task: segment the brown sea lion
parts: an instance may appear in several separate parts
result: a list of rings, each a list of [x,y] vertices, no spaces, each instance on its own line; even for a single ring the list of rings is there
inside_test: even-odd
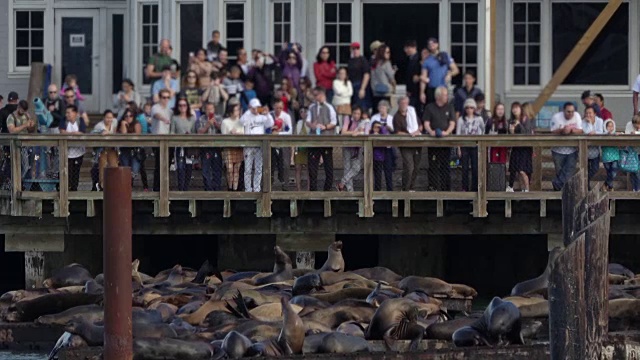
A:
[[[444,295],[451,296],[455,293],[453,287],[448,283],[440,279],[431,277],[408,276],[404,278],[398,283],[396,287],[403,290],[405,294],[407,294],[416,290],[420,290],[431,296],[436,295]]]
[[[351,302],[347,304],[342,302],[334,305],[328,308],[316,310],[308,314],[303,317],[304,320],[313,320],[321,323],[333,329],[337,328],[341,323],[349,321],[355,321],[361,323],[369,323],[373,317],[374,313],[376,312],[376,308],[361,300],[358,307],[355,303]]]
[[[58,288],[70,286],[82,286],[89,280],[93,279],[89,271],[80,264],[75,263],[66,266],[56,271],[52,277],[45,280],[44,279],[43,286],[47,288]]]
[[[341,323],[336,330],[336,331],[341,333],[359,337],[364,338],[366,330],[366,327],[361,323],[356,322],[352,321]]]
[[[398,299],[389,299],[382,303],[373,316],[365,334],[365,339],[370,340],[384,340],[388,348],[392,349],[392,340],[412,340],[409,349],[415,351],[424,334],[424,329],[417,324],[420,310],[413,301],[402,298]]]
[[[292,265],[291,259],[289,257],[279,246],[274,246],[274,252],[275,258],[274,271],[272,274],[259,278],[255,280],[255,285],[261,285],[283,281],[288,280],[293,280]]]
[[[346,299],[354,299],[365,300],[370,293],[371,289],[367,288],[348,288],[346,289],[342,289],[334,292],[328,293],[316,293],[309,295],[321,301],[329,303],[334,304]]]
[[[73,319],[65,325],[65,331],[80,336],[91,346],[103,346],[104,330],[104,326],[100,325],[96,325],[83,320]],[[159,338],[168,339],[178,337],[175,331],[170,325],[162,323],[156,324],[144,324],[133,322],[132,325],[132,330],[133,338]]]
[[[79,318],[88,322],[92,323],[103,320],[104,314],[103,308],[100,305],[93,304],[87,305],[77,306],[56,314],[39,316],[35,321],[36,324],[47,325],[64,325],[72,319],[75,318]]]
[[[251,314],[252,318],[266,322],[271,321],[281,321],[284,311],[280,303],[271,303],[269,304],[264,304],[250,310],[249,313]],[[291,304],[292,310],[297,314],[302,310],[302,306]]]
[[[86,282],[83,288],[83,292],[90,294],[102,294],[104,293],[104,289],[102,285],[99,284],[94,280],[93,279]]]
[[[310,273],[296,278],[293,284],[292,289],[292,296],[304,295],[308,294],[315,290],[319,290],[322,289],[322,282],[320,276],[316,273]]]
[[[547,265],[543,273],[539,276],[535,278],[521,282],[515,285],[512,290],[510,296],[523,296],[533,294],[546,294],[548,286],[548,277],[551,270],[552,265],[561,253],[562,249],[560,247],[556,247],[549,252]]]
[[[134,360],[149,359],[169,359],[194,360],[211,359],[214,354],[214,349],[208,342],[200,341],[189,341],[174,339],[146,338],[137,338],[133,340],[133,346]]]
[[[457,295],[458,294],[462,296],[462,297],[469,298],[474,298],[478,295],[477,291],[473,288],[469,286],[462,284],[450,284]]]
[[[290,303],[293,304],[298,305],[304,308],[310,308],[312,307],[317,309],[324,308],[331,306],[331,304],[320,300],[314,297],[306,295],[299,295],[291,298]]]
[[[150,306],[149,305],[149,309],[155,310],[159,312],[160,313],[162,317],[162,321],[165,322],[172,318],[176,313],[178,309],[175,305],[170,304],[162,302],[158,302],[160,303],[155,303]]]
[[[515,304],[509,301],[505,301],[495,296],[485,310],[482,316],[469,326],[462,327],[455,332],[452,337],[454,344],[459,347],[480,345],[483,343],[489,345],[524,344],[521,329],[521,318],[520,313]]]
[[[636,275],[630,270],[624,266],[616,263],[609,263],[608,266],[608,272],[609,274],[620,275],[625,277],[629,279],[634,278]]]
[[[382,281],[388,283],[394,283],[399,282],[402,278],[402,276],[385,267],[374,267],[370,268],[365,268],[352,271],[354,273],[362,276],[368,279],[376,281]]]
[[[203,301],[197,300],[199,301],[193,301],[180,307],[176,313],[177,315],[181,315],[183,314],[188,315],[193,313],[199,309],[205,302]]]
[[[519,309],[521,317],[525,318],[548,317],[549,311],[549,303],[545,298],[531,297],[511,296],[503,299],[504,301],[508,301],[513,303]]]
[[[180,316],[183,320],[194,326],[200,325],[209,313],[216,310],[221,311],[226,311],[225,304],[227,303],[223,300],[219,300],[211,301],[212,300],[206,302],[199,308],[194,312],[190,314],[186,315],[184,314]]]
[[[611,284],[624,284],[625,280],[628,280],[629,278],[623,275],[613,274],[609,273],[608,276],[608,283]]]
[[[22,300],[15,303],[15,308],[21,321],[32,321],[43,315],[55,314],[77,306],[95,304],[102,300],[102,295],[79,293],[51,293],[27,300]]]
[[[323,338],[318,350],[319,353],[343,354],[361,352],[369,352],[370,348],[369,343],[364,338],[350,335],[338,332],[333,332],[328,334]]]
[[[225,337],[221,345],[221,350],[226,354],[227,358],[234,359],[238,359],[243,357],[246,352],[248,348],[252,346],[251,340],[245,336],[235,331],[230,331]]]
[[[378,283],[377,287],[366,297],[366,302],[376,307],[379,307],[381,303],[390,298],[394,298],[398,297],[396,294],[388,292],[382,291],[382,284]]]
[[[640,299],[616,299],[611,301],[610,299],[608,309],[610,318],[636,318],[640,316]]]
[[[459,329],[472,324],[477,321],[478,317],[460,317],[449,321],[433,323],[426,328],[425,333],[426,338],[429,339],[443,340],[450,341],[454,333]]]
[[[304,319],[303,320],[303,321],[305,325],[305,334],[309,334],[328,333],[332,331],[332,329],[324,324],[320,322],[312,320]]]
[[[376,283],[372,281],[354,273],[350,272],[342,272],[338,273],[330,271],[327,271],[319,273],[323,287],[327,287],[335,284],[341,282],[349,280],[355,280],[370,281],[372,285],[371,284],[371,288],[375,288]]]
[[[328,257],[326,261],[322,267],[317,271],[320,272],[330,271],[337,272],[343,272],[345,268],[345,263],[344,259],[342,255],[342,247],[343,245],[341,241],[334,241],[328,248]]]
[[[281,331],[277,339],[272,339],[254,344],[247,352],[247,356],[263,355],[266,356],[279,356],[297,354],[301,354],[303,348],[305,337],[305,326],[302,320],[294,310],[285,298],[281,298],[281,304],[283,311],[283,319]]]

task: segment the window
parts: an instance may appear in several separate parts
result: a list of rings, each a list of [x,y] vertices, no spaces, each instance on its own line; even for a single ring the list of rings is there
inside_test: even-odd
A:
[[[158,49],[159,37],[159,13],[157,4],[141,4],[142,12],[142,19],[141,23],[142,29],[142,53],[141,60],[144,68],[148,60]],[[150,84],[150,82],[145,76],[144,84]]]
[[[605,85],[628,85],[629,49],[629,3],[623,3],[591,45],[585,54],[571,72],[563,84],[574,85],[586,84]],[[552,25],[553,71],[557,69],[575,45],[606,6],[606,2],[586,3],[552,3]]]
[[[335,59],[337,66],[346,66],[350,56],[351,30],[351,13],[352,11],[350,3],[324,3],[324,44],[329,47],[333,58]]]
[[[33,62],[42,62],[44,57],[44,11],[21,11],[15,11],[15,44],[14,63],[16,68],[29,68]]]
[[[541,10],[540,3],[526,2],[518,2],[513,4],[513,81],[514,85],[540,85],[540,47],[541,31]]]
[[[463,3],[451,3],[451,56],[456,62],[460,69],[460,74],[451,80],[454,85],[461,85],[464,73],[471,70],[477,77],[478,51],[478,3]]]
[[[243,48],[244,44],[245,30],[244,26],[245,14],[245,3],[230,3],[225,3],[226,17],[226,37],[229,59],[236,59],[238,49]]]
[[[291,1],[275,1],[273,4],[274,25],[273,30],[273,37],[274,51],[273,53],[277,55],[282,49],[282,44],[287,43],[291,41]]]

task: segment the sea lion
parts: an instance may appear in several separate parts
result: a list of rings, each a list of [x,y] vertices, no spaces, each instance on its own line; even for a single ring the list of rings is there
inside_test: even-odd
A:
[[[336,330],[337,332],[353,336],[364,338],[366,330],[365,326],[360,323],[352,321],[341,323]]]
[[[462,297],[469,298],[474,298],[478,295],[477,291],[473,288],[469,286],[462,284],[450,284],[457,295],[458,294],[462,296]]]
[[[264,355],[265,356],[279,356],[297,354],[301,354],[303,348],[305,336],[305,328],[304,323],[285,298],[281,298],[280,302],[283,310],[283,319],[281,331],[277,339],[272,339],[254,344],[247,352],[246,356]]]
[[[206,302],[199,308],[194,312],[188,315],[183,314],[181,317],[182,319],[190,324],[195,326],[200,325],[209,313],[216,310],[220,310],[224,311],[226,309],[225,306],[226,304],[224,300],[219,300],[213,301],[211,300]]]
[[[359,352],[367,352],[371,350],[368,343],[364,338],[349,335],[337,332],[333,332],[326,335],[322,340],[318,350],[319,353],[343,354]]]
[[[304,308],[310,307],[318,309],[326,308],[332,305],[327,302],[322,301],[314,297],[306,295],[299,295],[291,298],[290,303],[293,304],[298,305]]]
[[[374,290],[367,296],[366,301],[368,303],[376,307],[379,307],[381,303],[390,298],[393,298],[397,297],[395,294],[387,292],[383,292],[382,289],[382,285],[379,281],[378,284]]]
[[[332,329],[324,324],[320,322],[312,320],[307,319],[303,319],[303,323],[305,324],[305,333],[306,335],[310,334],[327,333],[332,332]]]
[[[342,241],[334,241],[328,248],[328,257],[326,261],[322,267],[317,271],[320,272],[330,271],[337,272],[343,272],[345,268],[345,263],[344,259],[342,255]]]
[[[222,276],[216,268],[210,264],[209,260],[206,260],[201,266],[197,273],[192,282],[198,284],[203,284],[208,276],[215,275],[221,282],[224,281]]]
[[[74,318],[79,318],[91,323],[103,320],[104,314],[103,308],[100,305],[93,304],[87,305],[77,306],[56,314],[39,316],[35,321],[36,324],[45,325],[64,325]]]
[[[562,252],[561,247],[556,247],[549,252],[547,265],[543,273],[539,276],[535,278],[518,283],[513,288],[510,295],[513,296],[521,296],[533,294],[546,294],[548,286],[548,278],[551,268],[555,261]]]
[[[352,272],[359,275],[371,280],[377,281],[381,281],[387,283],[394,283],[399,282],[402,278],[402,276],[385,267],[374,267],[370,268],[366,268],[354,270]]]
[[[427,339],[445,340],[450,341],[453,335],[457,330],[474,323],[479,319],[476,317],[460,317],[452,320],[432,324],[427,327],[425,331],[425,335]]]
[[[303,354],[313,354],[318,353],[318,348],[319,348],[321,344],[323,339],[327,334],[321,333],[319,334],[315,334],[307,335],[304,340],[303,349]]]
[[[281,321],[284,310],[280,304],[276,303],[272,303],[270,304],[264,304],[250,310],[249,312],[252,318],[263,321]],[[300,305],[290,304],[290,305],[293,311],[297,314],[303,309]]]
[[[527,318],[548,317],[549,311],[549,303],[545,298],[531,297],[511,296],[503,299],[504,301],[508,301],[512,303],[519,309],[521,318]]]
[[[630,270],[624,266],[620,264],[614,263],[609,263],[608,266],[608,272],[609,274],[620,275],[630,279],[635,277],[635,274]]]
[[[469,326],[461,328],[454,333],[452,338],[456,346],[474,346],[483,343],[493,345],[520,344],[524,344],[521,329],[520,313],[518,309],[512,302],[505,301],[495,296],[485,310],[482,316]]]
[[[44,279],[43,286],[47,288],[59,288],[69,286],[81,286],[85,285],[87,281],[93,279],[89,271],[80,264],[75,263],[66,266],[56,271],[52,277],[45,280]]]
[[[103,346],[104,330],[104,325],[98,325],[79,319],[71,319],[65,326],[65,331],[80,336],[91,346]],[[177,337],[177,333],[170,325],[162,323],[158,324],[142,324],[134,322],[132,324],[132,330],[133,338],[159,338],[168,339]]]
[[[388,348],[392,349],[392,340],[412,340],[409,349],[415,351],[424,334],[424,329],[417,324],[420,310],[413,301],[401,298],[399,299],[389,299],[382,303],[373,316],[365,334],[365,339],[370,340],[384,340]]]
[[[164,359],[198,360],[209,359],[214,356],[214,348],[209,343],[201,341],[189,341],[174,339],[148,338],[134,338],[133,345],[134,360]]]
[[[295,279],[292,289],[292,296],[305,295],[310,293],[314,290],[318,290],[322,289],[322,282],[320,276],[316,273],[309,273],[311,274],[304,275]]]
[[[77,306],[95,304],[102,300],[102,295],[95,294],[75,293],[50,293],[31,299],[18,301],[15,305],[16,310],[21,321],[32,321],[43,315],[55,314]]]
[[[217,332],[219,328],[229,325],[234,327],[238,325],[240,319],[235,316],[227,311],[215,310],[207,314],[205,318],[202,322],[202,326],[209,328],[213,328],[211,329]],[[187,322],[182,319],[182,321]]]
[[[227,358],[234,359],[238,359],[243,357],[246,352],[248,348],[252,346],[251,340],[245,336],[235,331],[230,331],[225,337],[223,341],[222,340],[221,350],[226,354]]]
[[[416,290],[420,290],[429,295],[444,295],[451,296],[455,293],[453,287],[448,283],[440,279],[431,277],[407,276],[398,283],[396,287],[403,290],[405,295]]]
[[[158,302],[160,303],[155,303],[151,305],[148,309],[157,311],[161,314],[162,320],[163,322],[167,322],[169,319],[173,318],[176,313],[178,309],[177,306],[170,304],[162,302]]]
[[[15,303],[21,300],[27,300],[35,298],[47,294],[54,292],[55,291],[50,289],[44,288],[40,289],[34,289],[22,290],[10,291],[4,294],[0,298],[0,303],[6,304],[10,304]]]
[[[186,304],[179,308],[177,312],[176,311],[176,315],[181,315],[183,314],[188,315],[193,313],[199,309],[204,303],[204,301],[193,301]]]
[[[248,271],[246,272],[239,272],[224,278],[224,282],[235,282],[240,280],[252,278],[257,275],[261,273],[260,272],[254,271]]]
[[[319,273],[321,283],[323,287],[327,287],[341,282],[359,280],[371,283],[372,290],[377,285],[375,282],[365,278],[357,274],[350,272],[342,272],[338,273],[330,271],[326,271]]]
[[[316,310],[302,317],[305,320],[312,320],[317,321],[333,329],[337,328],[342,322],[353,321],[361,323],[370,323],[377,309],[363,301],[361,301],[359,306],[353,306],[353,304],[344,304],[338,303],[328,308]]]
[[[608,283],[611,284],[624,284],[625,280],[628,280],[629,278],[623,275],[613,274],[609,273],[608,276]]]
[[[255,285],[262,285],[287,280],[293,280],[292,267],[292,263],[289,257],[277,244],[274,248],[275,262],[274,267],[274,271],[272,274],[259,278],[255,280]]]
[[[369,295],[371,290],[368,288],[348,288],[329,293],[316,293],[309,295],[321,301],[329,303],[334,304],[346,299],[354,299],[365,300]]]
[[[88,294],[102,294],[104,293],[104,289],[102,285],[101,285],[93,279],[91,279],[86,282],[83,288],[83,291]]]
[[[640,316],[640,299],[617,299],[613,300],[610,300],[608,306],[608,312],[610,318],[636,318]]]

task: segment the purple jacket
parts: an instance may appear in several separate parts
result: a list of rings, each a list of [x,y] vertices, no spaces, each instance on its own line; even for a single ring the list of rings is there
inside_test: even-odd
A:
[[[384,161],[385,159],[385,154],[387,150],[387,148],[383,147],[377,147],[373,148],[373,157],[374,161]],[[381,127],[381,133],[378,135],[388,135],[389,133],[386,126]]]
[[[302,62],[302,58],[299,52],[293,52],[296,56],[297,60],[295,65],[288,64],[288,56],[292,52],[288,50],[284,50],[280,52],[279,58],[279,62],[282,70],[282,78],[288,78],[291,82],[292,86],[296,88],[299,92],[299,84],[301,76]]]

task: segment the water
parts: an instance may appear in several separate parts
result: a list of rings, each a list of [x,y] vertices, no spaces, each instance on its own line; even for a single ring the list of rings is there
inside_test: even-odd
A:
[[[0,351],[0,360],[47,360],[47,355],[40,353],[26,353],[22,352],[20,353],[16,353],[8,351]]]

